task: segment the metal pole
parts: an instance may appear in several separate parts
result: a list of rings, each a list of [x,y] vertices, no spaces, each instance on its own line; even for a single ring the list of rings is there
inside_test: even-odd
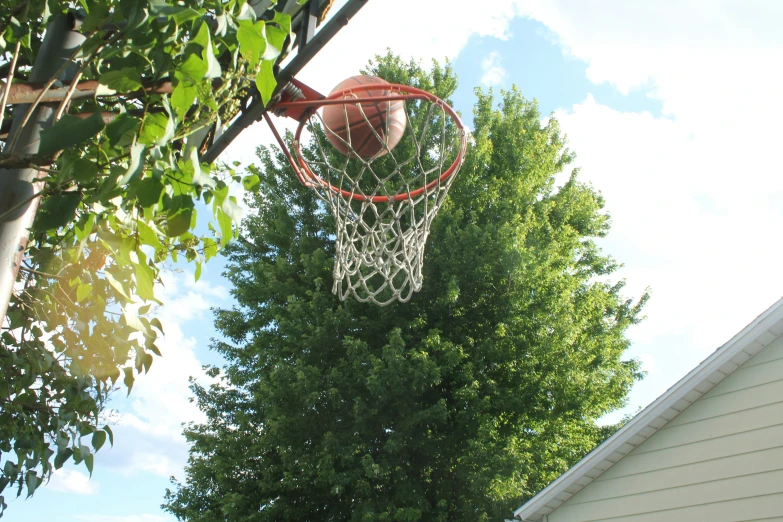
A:
[[[349,0],[316,34],[311,34],[315,24],[315,20],[310,21],[308,25],[303,26],[306,45],[300,45],[297,54],[277,76],[278,90],[284,86],[334,37],[365,4],[369,0]],[[212,164],[218,157],[243,130],[262,118],[267,109],[257,98],[243,112],[214,142],[202,156],[201,161]],[[310,17],[309,11],[303,14]],[[297,38],[302,38],[302,34]]]
[[[27,200],[31,200],[0,220],[0,325],[4,320],[27,243],[29,234],[39,203],[38,198],[30,199],[34,194],[42,189],[42,183],[37,181],[42,173],[35,169],[0,169],[0,216]],[[77,22],[73,15],[57,17],[49,26],[28,78],[31,83],[46,82],[70,59],[74,52],[85,40],[85,36],[73,30]],[[16,106],[14,121],[6,141],[7,146],[19,135],[15,150],[5,150],[6,153],[33,154],[38,153],[41,131],[51,126],[59,103],[42,103],[35,109],[25,128],[19,128],[29,106],[25,104]],[[77,64],[73,62],[58,79],[65,82],[72,80],[76,72]]]

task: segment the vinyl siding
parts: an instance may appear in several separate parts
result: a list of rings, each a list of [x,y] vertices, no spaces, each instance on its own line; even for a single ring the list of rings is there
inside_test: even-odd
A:
[[[582,522],[608,520],[619,522],[698,521],[722,522],[783,520],[783,337],[780,337],[679,413],[657,432],[639,445],[549,515],[548,522]]]

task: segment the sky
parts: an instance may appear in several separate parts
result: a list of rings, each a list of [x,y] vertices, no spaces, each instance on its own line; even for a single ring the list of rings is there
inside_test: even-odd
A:
[[[636,299],[649,287],[652,297],[645,309],[646,320],[628,331],[632,344],[627,356],[640,358],[648,376],[635,386],[626,409],[604,419],[607,423],[647,405],[783,295],[783,240],[783,172],[777,151],[781,150],[783,34],[779,29],[783,6],[778,0],[496,0],[479,4],[465,0],[368,0],[366,5],[298,77],[322,93],[354,74],[373,56],[390,48],[405,59],[451,61],[461,83],[453,101],[469,128],[475,88],[507,89],[516,84],[527,98],[537,98],[543,116],[557,118],[575,155],[580,178],[602,193],[613,224],[610,234],[599,242],[604,251],[624,265],[616,277],[626,279],[625,296]],[[210,308],[231,306],[230,283],[221,277],[222,259],[208,263],[198,284],[186,269],[164,273],[160,316],[167,336],[149,374],[138,379],[130,396],[114,399],[115,445],[97,453],[91,479],[83,467],[66,466],[30,499],[12,499],[3,520],[11,522],[50,519],[90,522],[167,522],[175,520],[159,508],[171,475],[183,480],[188,448],[181,434],[183,423],[200,421],[201,413],[189,399],[188,378],[208,383],[201,366],[221,362],[209,349],[210,338],[215,337]],[[270,139],[263,124],[254,125],[235,141],[222,159],[250,164],[256,146]]]

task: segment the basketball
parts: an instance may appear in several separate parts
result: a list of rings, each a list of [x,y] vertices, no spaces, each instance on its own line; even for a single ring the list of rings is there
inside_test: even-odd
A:
[[[406,128],[406,116],[405,101],[382,101],[329,105],[324,106],[322,114],[326,136],[332,145],[341,153],[345,155],[353,154],[365,159],[383,156],[397,145],[403,136]],[[380,78],[367,75],[356,75],[341,82],[331,91],[330,96],[362,85],[378,85],[379,89],[359,90],[344,95],[342,99],[357,99],[390,95],[393,91],[382,88],[389,83]]]

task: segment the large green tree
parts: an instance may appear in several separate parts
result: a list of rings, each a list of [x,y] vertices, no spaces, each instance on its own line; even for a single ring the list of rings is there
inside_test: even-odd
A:
[[[320,520],[472,521],[500,519],[590,450],[613,429],[596,425],[597,419],[620,406],[640,373],[637,361],[623,359],[627,327],[637,321],[645,297],[636,303],[621,296],[622,283],[611,280],[616,263],[600,252],[594,241],[610,229],[600,194],[573,175],[559,188],[554,177],[574,160],[554,118],[543,124],[537,106],[512,88],[497,103],[491,94],[477,90],[472,144],[466,162],[435,224],[426,249],[424,288],[407,303],[380,308],[351,301],[339,302],[332,294],[332,218],[319,200],[298,184],[278,150],[259,149],[261,187],[248,198],[253,214],[244,221],[244,240],[229,247],[229,276],[238,307],[216,311],[216,324],[227,340],[213,345],[227,360],[218,385],[192,388],[208,420],[185,431],[192,446],[186,480],[167,492],[165,508],[182,520]],[[458,84],[451,68],[435,65],[431,72],[388,54],[369,65],[368,73],[429,90],[448,100]]]

